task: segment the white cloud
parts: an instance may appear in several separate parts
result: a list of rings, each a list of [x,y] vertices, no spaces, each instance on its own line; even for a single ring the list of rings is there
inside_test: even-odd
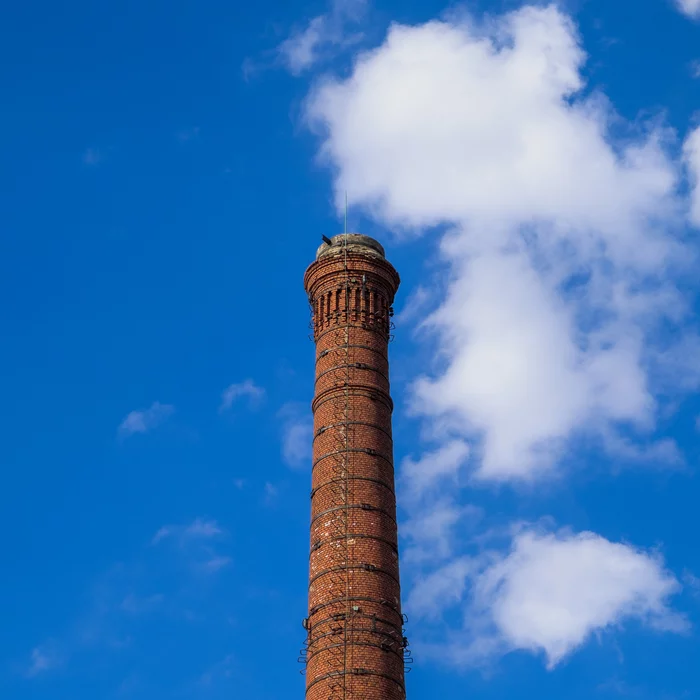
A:
[[[377,220],[393,230],[450,227],[440,246],[452,280],[441,305],[426,321],[438,343],[438,364],[414,385],[413,411],[426,417],[434,439],[467,439],[479,442],[476,476],[489,480],[530,479],[552,471],[571,437],[594,435],[609,447],[615,442],[604,438],[623,428],[642,444],[655,426],[660,376],[664,374],[669,392],[673,372],[661,372],[674,353],[660,346],[659,323],[668,322],[686,342],[688,305],[673,284],[674,274],[695,255],[680,242],[687,204],[677,192],[684,170],[671,153],[674,135],[657,121],[643,126],[625,124],[601,93],[585,94],[581,70],[586,59],[571,19],[554,7],[526,7],[479,25],[464,15],[413,27],[393,25],[382,46],[360,56],[349,79],[324,79],[310,95],[307,106],[308,124],[324,138],[320,156],[334,169],[338,205],[345,190],[352,204],[363,207]],[[685,148],[688,164],[696,162],[693,138]]]
[[[278,414],[282,422],[282,455],[285,462],[292,468],[300,468],[309,464],[311,459],[313,435],[313,419],[309,408],[296,402],[291,402],[282,407]]]
[[[684,459],[676,443],[670,439],[665,439],[646,445],[640,445],[628,439],[614,433],[604,434],[605,446],[608,452],[617,462],[622,463],[626,462],[645,463],[653,467],[670,468],[676,466],[681,467],[684,463]]]
[[[472,505],[459,506],[450,497],[442,497],[426,504],[413,505],[408,509],[412,518],[400,525],[400,534],[407,539],[409,544],[403,551],[402,559],[408,566],[447,559],[452,555],[457,525],[469,519],[473,524],[482,517],[482,510]],[[460,536],[465,534],[462,528]]]
[[[679,10],[686,15],[691,18],[700,18],[700,0],[676,0],[676,3]]]
[[[691,221],[696,227],[700,227],[700,127],[697,127],[688,137],[684,145],[684,154],[686,166],[688,170],[691,187],[690,216]]]
[[[321,60],[330,56],[339,48],[355,43],[362,37],[358,33],[348,34],[348,26],[359,22],[366,10],[368,0],[333,0],[329,12],[313,18],[303,30],[296,31],[278,47],[279,54],[286,67],[294,75],[299,75],[309,69]]]
[[[174,411],[174,407],[170,405],[154,402],[149,409],[142,410],[138,410],[130,412],[119,426],[119,434],[123,437],[127,437],[139,433],[146,433],[164,422]]]
[[[220,408],[221,411],[227,410],[231,408],[236,400],[243,397],[247,397],[252,407],[259,404],[265,398],[265,390],[254,383],[253,379],[247,379],[240,383],[235,383],[226,388],[222,394],[222,400]]]
[[[422,455],[418,462],[406,457],[401,466],[402,484],[406,492],[407,497],[414,500],[437,486],[442,484],[446,479],[456,484],[460,469],[464,464],[469,454],[469,448],[467,444],[459,439],[447,443],[435,451]]]
[[[409,576],[425,566],[409,596],[408,611],[437,621],[437,655],[468,665],[517,649],[544,654],[551,668],[595,634],[632,620],[660,630],[683,631],[687,623],[668,606],[679,585],[656,556],[593,534],[545,533],[528,526],[514,533],[509,552],[489,551],[477,557],[455,556],[468,512],[456,495],[464,462],[478,479],[530,479],[552,473],[573,440],[594,440],[617,460],[675,464],[680,460],[676,444],[651,437],[664,402],[698,386],[697,372],[686,374],[688,350],[698,343],[687,303],[675,281],[691,269],[696,252],[684,242],[690,201],[683,195],[685,174],[676,136],[659,120],[626,124],[603,94],[586,90],[581,76],[585,58],[573,21],[555,7],[527,7],[480,23],[464,15],[413,27],[393,25],[380,48],[360,55],[349,78],[321,80],[307,102],[308,125],[323,139],[319,155],[333,169],[339,210],[346,190],[350,201],[387,228],[404,233],[442,232],[440,250],[448,270],[448,287],[426,288],[428,298],[442,299],[421,326],[430,330],[434,363],[414,385],[411,409],[425,418],[425,436],[438,445],[420,459],[404,461],[400,482],[413,513],[404,529]],[[685,165],[693,171],[693,137],[685,147]],[[464,623],[446,637],[456,611]]]
[[[414,614],[424,618],[437,617],[447,608],[461,602],[467,590],[467,579],[474,573],[475,565],[469,558],[464,557],[452,561],[419,581],[412,589],[407,604],[408,609]]]
[[[312,428],[310,421],[301,421],[297,423],[290,423],[285,429],[283,440],[283,455],[286,462],[291,466],[297,467],[303,465],[310,457],[311,452]]]
[[[432,300],[431,290],[424,286],[419,285],[412,291],[408,297],[404,299],[401,310],[394,316],[394,322],[398,328],[400,326],[406,327],[421,317],[429,306]]]
[[[408,601],[414,614],[432,618],[454,605],[463,604],[465,625],[441,651],[458,664],[482,663],[490,657],[518,650],[545,654],[550,670],[589,639],[592,634],[635,620],[659,631],[684,632],[689,628],[686,620],[669,607],[668,601],[680,588],[678,581],[665,569],[660,558],[627,545],[611,542],[593,533],[543,533],[530,528],[522,530],[514,537],[510,551],[506,555],[490,553],[478,559],[462,558],[437,571],[416,586]]]

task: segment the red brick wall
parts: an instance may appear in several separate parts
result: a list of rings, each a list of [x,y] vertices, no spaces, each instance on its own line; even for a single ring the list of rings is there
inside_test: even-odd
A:
[[[383,257],[372,250],[354,245],[343,251],[342,237],[340,244],[328,250],[308,268],[304,281],[312,308],[316,353],[316,369],[311,516],[311,539],[308,630],[306,660],[307,700],[404,700],[404,650],[400,593],[391,419],[393,405],[389,392],[388,344],[391,306],[400,281],[397,272]]]

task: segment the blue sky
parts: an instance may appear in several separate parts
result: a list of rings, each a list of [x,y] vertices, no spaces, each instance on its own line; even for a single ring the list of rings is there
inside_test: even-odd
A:
[[[0,693],[11,700],[290,698],[304,695],[297,659],[306,607],[310,426],[313,356],[302,276],[322,236],[341,231],[340,201],[348,190],[350,228],[379,238],[402,277],[391,353],[405,602],[415,663],[408,680],[409,697],[685,700],[699,697],[700,551],[697,546],[699,371],[697,231],[700,226],[700,5],[697,0],[575,1],[560,4],[323,1],[303,3],[145,2],[26,2],[6,8],[2,24],[2,163],[0,261],[3,339],[0,354],[3,567],[0,579]]]

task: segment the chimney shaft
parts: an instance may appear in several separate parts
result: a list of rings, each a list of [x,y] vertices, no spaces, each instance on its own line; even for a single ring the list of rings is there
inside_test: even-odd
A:
[[[306,647],[306,700],[405,700],[404,673],[405,642],[401,609],[391,417],[393,405],[390,395],[388,354],[391,308],[400,280],[378,241],[358,234],[343,234],[323,243],[303,279],[312,309],[316,356],[313,461],[311,504],[311,537],[308,632]]]

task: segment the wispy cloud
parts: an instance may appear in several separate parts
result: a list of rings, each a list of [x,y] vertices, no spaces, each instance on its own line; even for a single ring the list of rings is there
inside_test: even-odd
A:
[[[327,13],[314,17],[304,28],[295,30],[278,48],[279,55],[286,68],[294,75],[299,75],[308,70],[320,61],[328,59],[344,47],[357,43],[363,36],[357,32],[348,32],[349,28],[359,23],[367,9],[367,0],[333,0]]]
[[[265,397],[265,390],[261,387],[257,386],[252,379],[247,379],[240,383],[234,383],[227,387],[222,394],[222,398],[220,407],[220,411],[224,411],[230,409],[237,400],[243,398],[247,398],[251,407],[255,407],[261,403]]]
[[[683,575],[682,580],[685,586],[689,589],[691,593],[697,597],[700,597],[700,577],[696,576],[692,573],[686,570]]]
[[[429,500],[425,503],[413,504],[408,509],[411,518],[401,524],[401,534],[408,540],[408,546],[404,549],[403,560],[410,566],[442,561],[451,558],[456,537],[464,537],[467,529],[465,525],[475,525],[482,517],[483,513],[481,509],[472,505],[458,505],[454,497],[444,495],[436,499]]]
[[[274,505],[278,498],[279,494],[279,487],[271,482],[265,482],[263,490],[263,499],[266,506],[270,506]]]
[[[119,607],[123,611],[132,615],[141,615],[153,611],[164,603],[164,594],[155,594],[147,596],[138,596],[130,592],[122,601]]]
[[[300,468],[310,464],[313,435],[313,420],[309,407],[296,402],[291,402],[282,407],[278,414],[281,420],[282,430],[282,455],[285,462],[292,468]]]
[[[226,532],[215,520],[199,517],[185,524],[164,526],[131,558],[110,567],[86,588],[84,606],[75,618],[67,622],[64,630],[54,638],[37,645],[29,654],[23,669],[24,676],[35,677],[74,663],[88,654],[106,659],[127,650],[138,641],[144,617],[188,620],[197,618],[207,593],[219,574],[234,561],[223,546],[228,537]]]
[[[700,227],[700,127],[698,127],[690,133],[684,145],[684,158],[691,187],[690,212],[690,220],[695,226]]]
[[[232,563],[231,557],[214,555],[202,562],[199,566],[206,573],[213,574],[217,572]]]
[[[419,284],[404,301],[401,309],[396,315],[394,319],[397,327],[405,327],[425,317],[426,311],[433,300],[434,295],[428,287]]]
[[[181,143],[186,143],[197,140],[200,134],[200,127],[195,126],[195,127],[186,128],[181,130],[177,133],[177,140]]]
[[[616,696],[620,696],[632,698],[648,697],[648,694],[642,686],[634,686],[629,683],[618,678],[612,678],[598,685],[597,691],[606,694],[612,694]]]
[[[37,647],[32,650],[31,655],[30,662],[26,671],[27,677],[34,677],[55,669],[61,665],[61,661],[56,649],[53,646],[51,642]]]
[[[96,148],[91,147],[85,150],[82,156],[82,160],[84,165],[89,166],[95,166],[99,164],[104,160],[104,156],[103,152]]]
[[[147,409],[133,411],[127,415],[120,425],[118,431],[119,435],[124,438],[137,434],[144,434],[159,426],[173,414],[175,409],[172,405],[162,404],[159,402],[155,402]]]
[[[450,556],[457,526],[464,525],[465,519],[478,520],[481,511],[473,506],[458,504],[456,494],[464,481],[463,477],[471,449],[463,440],[452,440],[433,451],[424,453],[417,461],[407,456],[402,462],[399,474],[398,485],[401,500],[405,505],[410,518],[402,524],[402,532],[409,542],[403,558],[408,565],[440,561]]]
[[[32,650],[27,677],[34,677],[71,665],[75,660],[88,654],[103,653],[109,655],[118,654],[129,647],[135,619],[145,612],[157,609],[157,601],[163,600],[160,595],[139,595],[130,590],[137,582],[134,572],[121,563],[111,567],[87,587],[82,608],[74,618],[67,621],[64,629],[52,639],[43,642]]]
[[[700,0],[675,0],[678,8],[685,15],[692,19],[696,19],[700,18]]]
[[[167,538],[175,538],[181,543],[189,541],[193,539],[206,539],[215,537],[224,533],[215,521],[197,517],[189,525],[167,525],[160,528],[152,538],[151,543],[155,545]]]
[[[208,688],[220,681],[226,681],[232,678],[237,670],[236,658],[234,654],[228,654],[221,660],[209,668],[199,679],[199,685]]]
[[[443,485],[446,480],[454,486],[458,485],[458,474],[466,462],[470,451],[468,444],[461,440],[452,440],[432,452],[425,453],[416,461],[410,458],[404,459],[401,466],[401,485],[407,497],[412,500],[416,500],[435,487]]]
[[[200,572],[214,574],[232,562],[232,558],[219,553],[214,543],[226,536],[226,532],[220,527],[216,521],[198,517],[186,525],[166,525],[160,528],[151,539],[151,545],[156,546],[167,540],[172,541],[177,547],[183,551],[192,569]]]

